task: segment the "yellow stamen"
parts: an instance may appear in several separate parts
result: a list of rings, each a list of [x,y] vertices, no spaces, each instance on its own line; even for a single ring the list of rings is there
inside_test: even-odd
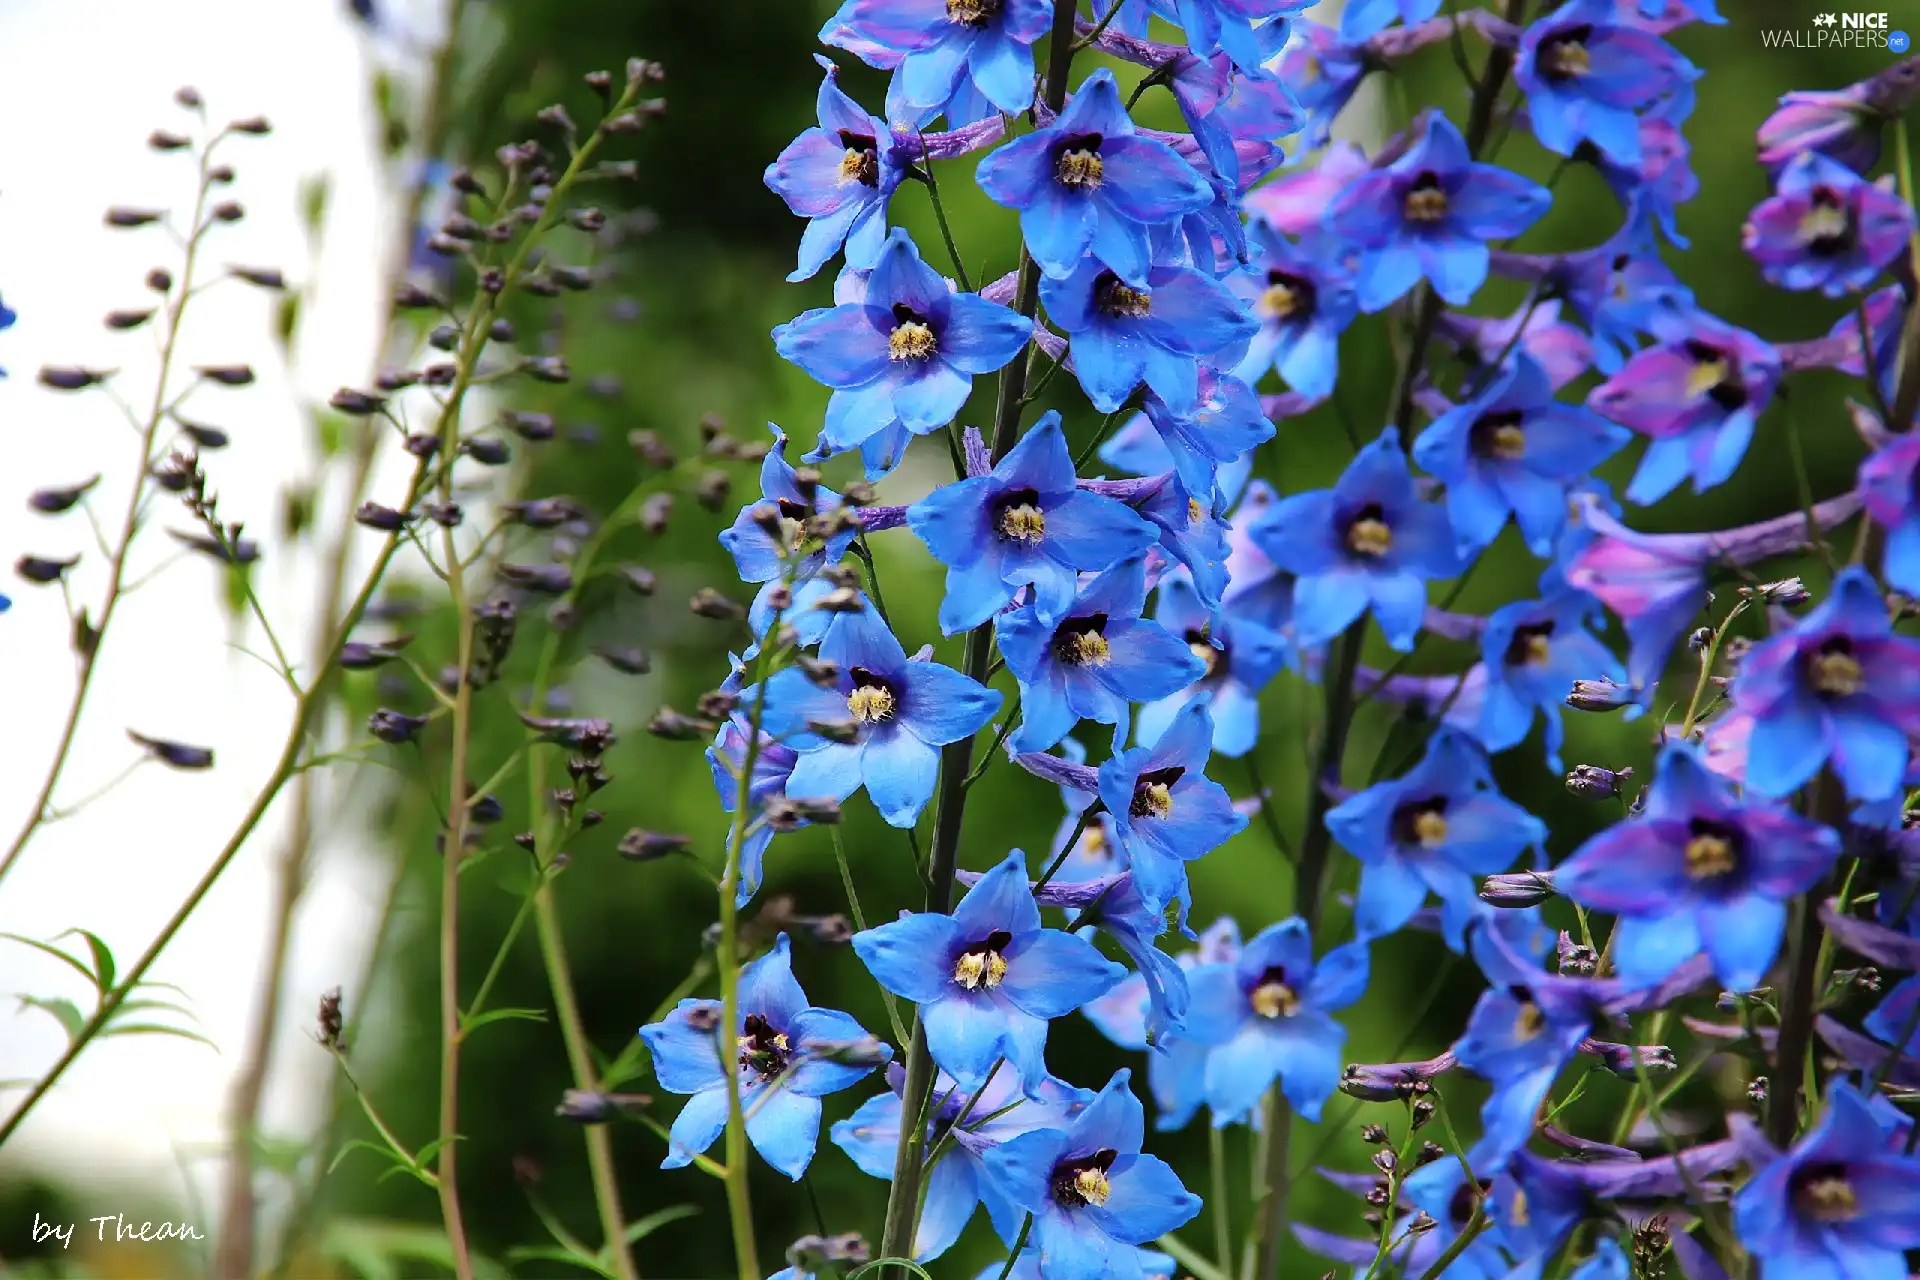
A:
[[[946,10],[949,21],[956,24],[983,24],[999,9],[999,0],[946,0]]]
[[[1730,841],[1716,835],[1703,833],[1691,838],[1685,848],[1686,873],[1690,879],[1703,880],[1725,875],[1737,867],[1737,857]]]
[[[892,692],[884,686],[874,684],[856,686],[849,694],[847,699],[849,711],[857,721],[864,723],[880,723],[890,719],[895,711],[895,698]]]
[[[1373,517],[1363,517],[1352,522],[1348,527],[1346,541],[1348,547],[1353,553],[1377,558],[1386,555],[1393,545],[1392,529],[1383,521]]]
[[[1202,662],[1205,676],[1211,676],[1216,672],[1221,656],[1221,651],[1205,640],[1189,641],[1189,651]]]
[[[1546,666],[1551,659],[1551,641],[1547,634],[1539,632],[1528,634],[1523,643],[1524,663],[1533,666]]]
[[[1205,510],[1198,499],[1190,497],[1188,503],[1188,515],[1190,524],[1198,523],[1204,518]]]
[[[1437,848],[1447,840],[1449,825],[1444,815],[1436,810],[1426,809],[1415,815],[1411,824],[1414,836],[1421,847],[1427,849]]]
[[[1071,148],[1061,152],[1056,162],[1056,180],[1062,185],[1073,188],[1091,190],[1099,188],[1104,181],[1104,163],[1097,150],[1089,148]]]
[[[1100,667],[1109,664],[1111,657],[1110,645],[1104,636],[1094,631],[1074,632],[1063,644],[1063,655],[1072,665]]]
[[[1860,1212],[1857,1194],[1844,1177],[1833,1175],[1813,1180],[1798,1188],[1794,1195],[1795,1205],[1804,1214],[1822,1223],[1834,1223],[1850,1221],[1858,1217]]]
[[[1517,460],[1524,457],[1526,452],[1526,438],[1522,428],[1514,424],[1504,423],[1495,427],[1488,433],[1486,447],[1492,457],[1505,460]]]
[[[1567,39],[1551,43],[1544,52],[1545,70],[1552,76],[1569,78],[1587,75],[1591,70],[1591,54],[1587,47],[1578,40]]]
[[[890,333],[888,343],[890,360],[897,362],[929,360],[937,352],[937,340],[932,330],[924,323],[918,320],[907,320],[898,324]]]
[[[1689,397],[1698,397],[1711,391],[1726,381],[1731,372],[1729,363],[1724,356],[1717,355],[1711,358],[1697,361],[1687,375],[1686,392]]]
[[[1801,219],[1798,228],[1798,234],[1802,244],[1811,244],[1843,240],[1850,232],[1850,218],[1847,210],[1842,206],[1820,202],[1816,202]]]
[[[1170,788],[1167,784],[1155,782],[1137,788],[1132,807],[1133,813],[1139,816],[1150,816],[1163,819],[1169,817],[1174,807]]]
[[[1847,652],[1833,651],[1815,654],[1809,663],[1811,682],[1818,692],[1834,697],[1845,697],[1858,693],[1864,684],[1863,670],[1859,662]]]
[[[1127,318],[1143,318],[1151,314],[1151,297],[1149,293],[1134,289],[1115,281],[1101,291],[1098,301],[1102,310],[1111,316]]]
[[[1259,308],[1267,315],[1280,319],[1286,319],[1293,315],[1300,302],[1299,291],[1282,282],[1274,282],[1265,289],[1259,299]]]
[[[870,186],[878,185],[878,166],[876,153],[872,150],[858,147],[849,147],[845,152],[839,166],[840,181],[844,183],[857,182]]]
[[[1000,532],[1005,538],[1024,543],[1038,543],[1043,539],[1046,528],[1045,512],[1032,503],[1021,503],[1002,509],[998,523]]]
[[[1268,980],[1254,988],[1249,995],[1250,1006],[1258,1016],[1268,1019],[1291,1016],[1299,1009],[1299,997],[1284,981]]]
[[[953,975],[956,983],[969,990],[997,987],[1003,979],[1007,970],[1007,962],[999,952],[994,950],[970,951],[964,953],[956,960]]]
[[[1105,1205],[1111,1194],[1110,1181],[1104,1172],[1096,1168],[1087,1168],[1079,1171],[1074,1177],[1073,1186],[1074,1191],[1086,1204],[1097,1207]]]
[[[1408,191],[1403,202],[1404,217],[1411,222],[1429,224],[1443,220],[1449,212],[1449,198],[1445,190],[1437,186],[1417,186]]]
[[[1529,1000],[1520,1004],[1514,1023],[1513,1033],[1516,1040],[1523,1043],[1530,1041],[1538,1036],[1545,1028],[1545,1017],[1538,1005]]]

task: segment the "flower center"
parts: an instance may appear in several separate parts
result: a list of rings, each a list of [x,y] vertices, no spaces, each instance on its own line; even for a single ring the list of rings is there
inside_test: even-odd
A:
[[[788,1037],[772,1028],[761,1014],[749,1014],[744,1019],[742,1032],[736,1040],[738,1066],[753,1072],[762,1079],[768,1079],[778,1075],[786,1066],[789,1048]]]
[[[1516,1042],[1524,1044],[1538,1037],[1546,1028],[1546,1018],[1540,1007],[1524,987],[1512,987],[1509,992],[1519,1001],[1513,1025],[1513,1035]]]
[[[1828,1165],[1806,1169],[1796,1181],[1792,1198],[1798,1213],[1822,1223],[1837,1223],[1851,1221],[1859,1216],[1860,1210],[1857,1194],[1845,1175],[1844,1166]]]
[[[1050,1181],[1053,1198],[1061,1207],[1070,1208],[1105,1205],[1112,1190],[1108,1173],[1118,1154],[1114,1149],[1103,1149],[1089,1156],[1055,1165]]]
[[[1345,541],[1348,548],[1353,554],[1376,558],[1384,557],[1390,550],[1393,542],[1392,530],[1384,519],[1384,510],[1377,504],[1369,504],[1356,514],[1347,527]]]
[[[1684,851],[1686,876],[1695,881],[1719,879],[1735,871],[1739,865],[1738,839],[1735,833],[1722,825],[1703,819],[1695,819],[1690,825],[1690,837]]]
[[[935,334],[924,319],[903,303],[895,303],[892,313],[896,324],[888,336],[889,359],[896,362],[930,360],[936,353],[938,344]]]
[[[1583,25],[1569,30],[1543,42],[1539,57],[1539,66],[1548,80],[1566,80],[1588,75],[1591,70],[1591,54],[1585,42],[1592,34],[1591,26]]]
[[[948,21],[955,24],[983,27],[1000,11],[1002,0],[946,0],[946,10]]]
[[[1269,1020],[1291,1016],[1296,1013],[1300,1005],[1299,997],[1286,980],[1286,970],[1282,967],[1274,966],[1268,968],[1248,994],[1249,1005],[1256,1015]]]
[[[1136,782],[1129,812],[1133,817],[1148,817],[1164,819],[1170,816],[1174,808],[1172,789],[1184,773],[1184,768],[1175,766],[1143,773]]]
[[[1206,511],[1198,499],[1190,497],[1187,506],[1189,524],[1196,524],[1203,520]]]
[[[1215,647],[1208,632],[1203,629],[1187,630],[1184,636],[1191,653],[1203,663],[1204,670],[1203,679],[1213,676],[1218,673],[1224,663],[1226,655],[1222,649]]]
[[[868,187],[877,187],[879,171],[876,139],[870,136],[857,134],[847,130],[839,130],[838,138],[845,150],[839,168],[840,178],[843,183],[856,181]]]
[[[1449,833],[1449,824],[1445,816],[1448,800],[1441,795],[1412,804],[1403,806],[1395,813],[1392,824],[1397,843],[1429,850],[1436,849],[1445,843]]]
[[[1860,691],[1864,683],[1862,666],[1852,654],[1850,642],[1845,637],[1832,637],[1809,659],[1809,679],[1815,690],[1824,696],[1838,698],[1854,695]]]
[[[855,667],[851,671],[853,686],[847,697],[849,711],[859,723],[878,724],[891,719],[895,713],[897,702],[894,692],[878,677],[864,668]]]
[[[1101,187],[1104,176],[1104,166],[1099,150],[1103,140],[1102,135],[1095,133],[1069,137],[1062,142],[1056,156],[1055,169],[1056,180],[1062,185],[1073,189],[1092,190]]]
[[[1268,282],[1256,305],[1262,313],[1275,319],[1284,320],[1312,315],[1316,301],[1316,291],[1311,281],[1293,274],[1277,270],[1269,270],[1267,277]]]
[[[1695,339],[1688,339],[1683,348],[1694,365],[1687,376],[1686,391],[1691,398],[1705,395],[1726,411],[1731,412],[1744,406],[1749,398],[1746,388],[1738,378],[1734,362],[1727,352]]]
[[[1069,619],[1055,630],[1054,645],[1056,657],[1066,665],[1104,667],[1111,660],[1111,648],[1103,633],[1109,617],[1104,612],[1090,615]]]
[[[960,954],[954,963],[953,980],[967,990],[997,987],[1004,978],[1008,967],[1002,951],[1012,940],[1012,933],[997,929],[984,940],[973,944]]]
[[[1852,246],[1855,238],[1853,219],[1844,197],[1827,186],[1816,186],[1812,192],[1810,206],[1799,222],[1798,236],[1802,244],[1815,256],[1831,256],[1844,252]]]
[[[1102,313],[1111,317],[1137,319],[1147,317],[1151,311],[1151,294],[1126,286],[1113,272],[1103,272],[1097,279],[1094,286],[1094,299],[1096,307]]]
[[[1507,410],[1502,412],[1485,414],[1475,420],[1469,432],[1470,447],[1476,455],[1502,460],[1519,460],[1526,454],[1526,439],[1522,425],[1524,414],[1519,410]]]
[[[1403,201],[1403,212],[1407,221],[1429,225],[1441,222],[1449,213],[1449,198],[1436,173],[1425,171],[1418,175],[1407,191]]]
[[[1549,621],[1517,627],[1506,651],[1505,660],[1508,666],[1525,666],[1544,667],[1551,659],[1551,637],[1554,630],[1554,622]]]
[[[1030,489],[1011,491],[1004,496],[996,524],[1000,534],[1005,539],[1030,545],[1039,543],[1044,537],[1046,529],[1046,515],[1040,505],[1037,492]]]
[[[1102,819],[1096,819],[1088,824],[1079,841],[1078,850],[1081,856],[1090,861],[1103,861],[1109,856],[1110,846]]]

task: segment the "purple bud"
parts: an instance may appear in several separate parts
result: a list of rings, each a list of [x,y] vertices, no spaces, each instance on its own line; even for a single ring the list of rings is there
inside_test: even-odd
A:
[[[520,718],[525,726],[534,731],[541,741],[553,742],[578,749],[588,750],[596,754],[602,752],[616,740],[611,722],[605,719],[585,718],[542,717],[521,713]]]
[[[114,370],[99,370],[78,366],[44,366],[38,372],[38,380],[42,385],[54,390],[69,391],[82,390],[96,385],[113,375]]]
[[[414,717],[391,709],[383,708],[375,711],[370,717],[368,724],[369,732],[380,741],[398,745],[412,741],[427,722],[427,717]]]
[[[542,413],[511,411],[502,416],[501,423],[525,440],[532,442],[541,442],[553,439],[556,433],[555,423],[551,415]]]
[[[637,862],[649,861],[684,852],[690,848],[693,838],[684,834],[665,833],[635,828],[625,834],[616,847],[620,857]]]
[[[255,374],[251,367],[246,365],[209,365],[207,366],[195,366],[195,372],[204,379],[223,386],[240,387],[251,385],[255,380]]]
[[[253,267],[230,264],[227,269],[232,276],[256,287],[273,291],[283,290],[287,285],[282,271],[276,268]]]
[[[211,768],[214,762],[214,753],[212,749],[149,737],[129,729],[126,733],[130,739],[149,753],[152,757],[173,768],[185,771],[196,771]]]
[[[651,1096],[636,1094],[614,1094],[568,1089],[555,1109],[556,1116],[585,1124],[604,1124],[620,1115],[642,1110],[652,1102]]]
[[[45,585],[59,581],[66,572],[78,563],[79,555],[63,559],[23,555],[16,560],[14,568],[17,575],[28,582]]]
[[[1631,1045],[1588,1039],[1579,1046],[1581,1052],[1597,1057],[1608,1071],[1628,1079],[1636,1079],[1640,1068],[1648,1071],[1676,1069],[1678,1064],[1670,1048],[1663,1045]]]
[[[384,665],[398,655],[414,638],[410,635],[405,635],[378,642],[348,641],[342,645],[337,661],[341,668],[347,670],[369,670]]]
[[[746,608],[711,587],[703,587],[696,592],[690,602],[690,609],[696,616],[712,620],[730,621],[745,617]]]
[[[1618,797],[1622,792],[1624,782],[1633,776],[1633,769],[1629,766],[1616,771],[1593,765],[1581,764],[1576,766],[1566,775],[1565,784],[1569,792],[1584,799],[1603,800]]]
[[[28,501],[31,508],[44,514],[57,514],[67,511],[77,504],[101,479],[97,473],[88,479],[70,486],[37,490],[31,494]]]
[[[164,213],[159,210],[115,206],[108,209],[103,220],[108,227],[123,229],[139,228],[158,222],[164,217]]]
[[[333,393],[329,401],[330,407],[339,412],[351,416],[368,416],[379,412],[386,404],[385,397],[349,388],[343,387]]]
[[[652,669],[650,655],[638,647],[603,645],[592,648],[592,652],[610,667],[619,672],[630,675],[645,675]]]
[[[507,464],[512,458],[511,448],[505,442],[492,437],[476,436],[461,440],[461,451],[475,462],[487,466],[498,466]]]
[[[145,325],[153,318],[155,311],[150,308],[145,309],[121,309],[108,312],[103,319],[104,326],[112,331],[123,332],[135,330]]]
[[[1570,693],[1565,700],[1567,706],[1579,711],[1600,712],[1617,710],[1633,703],[1632,689],[1604,678],[1575,680]]]
[[[569,497],[556,496],[535,500],[511,503],[506,506],[504,514],[525,527],[544,530],[556,528],[582,516],[581,507]]]
[[[650,596],[656,591],[657,579],[653,571],[643,566],[628,564],[619,567],[619,572],[629,589],[642,596]]]
[[[1521,908],[1532,907],[1556,895],[1552,871],[1525,871],[1514,873],[1489,875],[1485,879],[1479,892],[1480,899],[1496,907]]]
[[[183,419],[176,414],[173,420],[200,450],[215,451],[228,447],[230,441],[230,435],[223,429]]]
[[[571,568],[563,564],[529,566],[502,562],[497,569],[499,576],[507,582],[530,591],[558,595],[568,591],[575,585]]]
[[[1590,976],[1597,970],[1598,958],[1593,949],[1576,941],[1569,932],[1563,930],[1557,935],[1556,958],[1558,973],[1576,976]]]
[[[406,528],[412,519],[408,514],[367,500],[359,507],[354,516],[355,522],[365,527],[389,533],[398,532]]]

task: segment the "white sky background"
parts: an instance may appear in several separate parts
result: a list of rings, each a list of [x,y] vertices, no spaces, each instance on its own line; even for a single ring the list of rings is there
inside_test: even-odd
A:
[[[248,220],[215,234],[207,262],[281,266],[295,283],[325,277],[310,297],[292,371],[271,340],[272,295],[226,283],[189,307],[184,364],[249,361],[261,377],[254,388],[197,392],[183,412],[231,431],[233,447],[204,457],[223,515],[266,543],[255,581],[269,616],[298,655],[307,643],[317,571],[312,553],[282,550],[276,534],[283,488],[312,470],[312,445],[293,403],[367,380],[373,361],[394,180],[377,158],[367,75],[375,52],[340,0],[0,0],[0,294],[21,318],[0,340],[0,566],[22,553],[81,555],[77,598],[98,601],[105,570],[83,515],[36,516],[24,502],[31,489],[108,473],[94,497],[109,528],[118,527],[135,463],[137,438],[105,397],[47,392],[33,378],[44,363],[118,367],[117,388],[144,413],[156,364],[152,334],[109,335],[102,314],[155,301],[141,283],[150,266],[177,268],[179,252],[163,230],[109,231],[100,218],[110,203],[190,209],[193,161],[146,150],[150,130],[193,123],[170,97],[181,83],[198,87],[215,122],[264,113],[275,134],[223,143]],[[185,775],[149,765],[78,815],[44,830],[0,888],[0,930],[47,938],[75,925],[101,933],[126,967],[143,949],[217,853],[280,751],[292,701],[274,673],[235,648],[216,567],[196,556],[179,562],[124,602],[110,636],[64,786],[69,801],[108,781],[134,757],[126,727],[215,748],[217,769]],[[150,1035],[95,1043],[0,1158],[0,1177],[33,1163],[105,1187],[98,1212],[114,1212],[135,1195],[183,1198],[180,1165],[193,1162],[202,1194],[218,1186],[204,1153],[217,1147],[264,957],[271,863],[282,827],[272,815],[152,975],[182,987],[219,1050]],[[266,1123],[270,1134],[310,1124],[328,1063],[306,1037],[317,993],[355,976],[384,891],[367,842],[337,813],[301,923]],[[0,842],[9,839],[31,806],[73,685],[61,594],[3,575],[14,606],[0,621]],[[64,1035],[45,1014],[15,1012],[14,994],[85,996],[76,975],[16,944],[0,942],[0,1079],[37,1076],[60,1052]],[[327,171],[333,194],[320,262],[310,261],[299,223],[300,183]],[[183,507],[159,502],[135,575],[170,553],[163,527],[193,528]],[[0,1258],[24,1224],[0,1223]],[[397,497],[392,475],[375,493]],[[0,1090],[0,1112],[21,1095]]]

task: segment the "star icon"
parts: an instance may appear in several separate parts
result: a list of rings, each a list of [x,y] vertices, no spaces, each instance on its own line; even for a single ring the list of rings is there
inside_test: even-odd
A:
[[[1816,16],[1812,20],[1814,25],[1828,27],[1834,26],[1837,22],[1837,18],[1835,14],[1831,13],[1824,13]]]

